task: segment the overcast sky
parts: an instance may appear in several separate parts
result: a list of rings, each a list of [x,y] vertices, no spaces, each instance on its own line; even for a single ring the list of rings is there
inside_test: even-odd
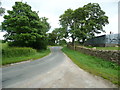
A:
[[[2,3],[2,7],[3,7],[7,10],[12,10],[12,7],[15,3],[15,1],[19,1],[26,2],[32,7],[32,10],[37,11],[39,11],[39,15],[40,17],[44,17],[44,16],[48,18],[49,19],[48,22],[50,23],[51,27],[50,33],[54,28],[60,27],[59,26],[59,16],[64,13],[65,10],[69,8],[73,9],[74,10],[85,5],[86,4],[91,3],[89,2],[94,3],[98,3],[102,9],[102,10],[106,12],[106,14],[109,18],[109,24],[104,27],[104,29],[106,32],[107,35],[108,33],[109,35],[110,31],[114,33],[118,33],[118,1],[120,0],[0,0]],[[4,38],[2,37],[4,33],[0,32],[0,39]],[[1,16],[0,18],[0,22],[2,22],[4,20]]]

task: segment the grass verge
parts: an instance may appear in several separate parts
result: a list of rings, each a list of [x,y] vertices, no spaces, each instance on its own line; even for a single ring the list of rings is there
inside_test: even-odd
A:
[[[120,50],[120,47],[96,47],[97,50]],[[86,46],[86,48],[94,48],[91,46]]]
[[[119,72],[118,71],[120,68],[120,66],[115,63],[108,61],[92,56],[87,55],[79,52],[77,51],[72,50],[66,47],[65,47],[61,50],[66,54],[67,54],[68,57],[76,64],[81,68],[89,72],[90,73],[94,74],[98,76],[100,76],[106,79],[119,86],[120,86],[120,84],[118,74]]]
[[[5,57],[7,58],[3,57],[2,58],[2,65],[4,65],[18,62],[29,60],[33,60],[41,58],[49,54],[50,53],[50,49],[45,50],[39,51],[38,52],[32,55],[27,56],[29,55],[25,56],[15,57]]]

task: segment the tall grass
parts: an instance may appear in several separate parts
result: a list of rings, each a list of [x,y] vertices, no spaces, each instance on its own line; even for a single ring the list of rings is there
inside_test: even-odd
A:
[[[0,46],[2,46],[2,51],[1,49],[2,53],[2,62],[0,62],[0,66],[1,64],[4,65],[14,63],[28,60],[32,59],[33,60],[44,57],[45,56],[49,54],[50,52],[50,50],[49,49],[45,50],[38,51],[29,47],[11,47],[7,45],[9,44],[5,43],[0,43]]]
[[[120,66],[115,63],[108,61],[92,56],[87,55],[79,52],[77,51],[72,50],[66,47],[65,47],[61,50],[64,52],[70,57],[72,61],[80,67],[87,71],[91,73],[102,77],[106,79],[111,81],[111,82],[120,86],[119,78],[118,74],[119,75],[118,69],[119,70],[120,70]]]
[[[49,54],[50,53],[50,49],[48,49],[46,50],[39,51],[36,53],[31,55],[27,55],[26,57],[26,55],[22,56],[12,57],[2,57],[2,65],[4,65],[18,62],[29,60],[35,60],[43,57]]]
[[[2,56],[5,57],[12,57],[25,56],[31,55],[36,53],[36,50],[28,47],[10,47],[12,48],[8,48],[2,49]]]

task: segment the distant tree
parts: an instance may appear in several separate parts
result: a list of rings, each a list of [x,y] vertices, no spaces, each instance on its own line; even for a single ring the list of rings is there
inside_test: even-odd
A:
[[[48,36],[48,44],[51,45],[56,45],[56,41],[57,35],[56,34],[52,32],[53,33],[49,33]]]
[[[3,37],[5,37],[8,42],[9,40],[9,45],[13,46],[32,47],[36,49],[46,49],[47,43],[47,36],[46,32],[49,30],[49,26],[50,28],[48,21],[47,23],[47,18],[43,17],[45,18],[39,18],[38,14],[34,11],[31,10],[31,6],[30,6],[26,3],[19,2],[15,2],[15,4],[12,8],[14,9],[10,11],[11,10],[6,11],[8,12],[8,15],[5,15],[4,18],[5,19],[2,24],[3,30],[7,32],[7,34]]]
[[[2,25],[0,25],[0,32],[2,29]]]
[[[0,0],[0,16],[2,16],[5,12],[5,8],[1,7],[1,3],[2,4]]]
[[[65,29],[63,28],[55,28],[52,32],[51,34],[53,38],[54,36],[54,43],[58,45],[61,43],[59,42],[62,42],[67,36],[66,32],[65,34]]]
[[[63,39],[59,41],[59,45],[66,45],[67,43],[65,39]]]

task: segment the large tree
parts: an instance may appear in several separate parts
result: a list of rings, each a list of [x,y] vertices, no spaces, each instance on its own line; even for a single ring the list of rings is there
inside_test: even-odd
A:
[[[76,38],[75,33],[75,22],[73,17],[74,11],[72,9],[68,9],[64,12],[65,13],[60,16],[60,21],[59,19],[60,23],[61,26],[63,26],[61,27],[65,29],[67,33],[70,33],[68,34],[67,34],[69,38],[69,35],[72,39],[72,43],[73,45]]]
[[[75,31],[75,35],[79,42],[81,39],[85,39],[87,35],[87,31],[85,27],[86,19],[86,13],[84,8],[82,7],[79,8],[75,10],[74,9],[73,18],[75,22],[75,28],[74,26]]]
[[[9,40],[9,44],[13,46],[32,47],[38,49],[45,49],[47,44],[47,40],[46,42],[47,37],[46,33],[49,29],[49,26],[50,28],[48,21],[47,23],[47,18],[43,17],[45,18],[39,18],[38,14],[34,11],[31,10],[31,6],[30,6],[26,3],[19,2],[15,2],[15,4],[12,8],[14,9],[10,11],[11,10],[6,11],[8,12],[8,15],[5,15],[4,18],[5,19],[2,24],[3,30],[7,32],[7,34],[3,37],[5,37],[8,42]]]
[[[83,6],[84,10],[85,10],[86,16],[85,28],[87,31],[88,36],[91,37],[95,36],[95,34],[100,34],[101,32],[105,32],[105,30],[103,30],[103,27],[110,22],[108,22],[108,18],[105,14],[105,13],[101,8],[98,3],[88,3],[88,4]]]
[[[60,16],[60,23],[62,27],[66,29],[66,30],[69,34],[72,39],[72,43],[74,46],[75,39],[82,40],[84,44],[85,39],[90,38],[95,36],[95,34],[98,34],[102,32],[105,32],[105,30],[103,30],[103,27],[110,22],[108,22],[108,17],[106,16],[104,11],[101,8],[98,3],[87,3],[89,4],[85,5],[84,6],[77,9],[76,10],[68,9]]]

